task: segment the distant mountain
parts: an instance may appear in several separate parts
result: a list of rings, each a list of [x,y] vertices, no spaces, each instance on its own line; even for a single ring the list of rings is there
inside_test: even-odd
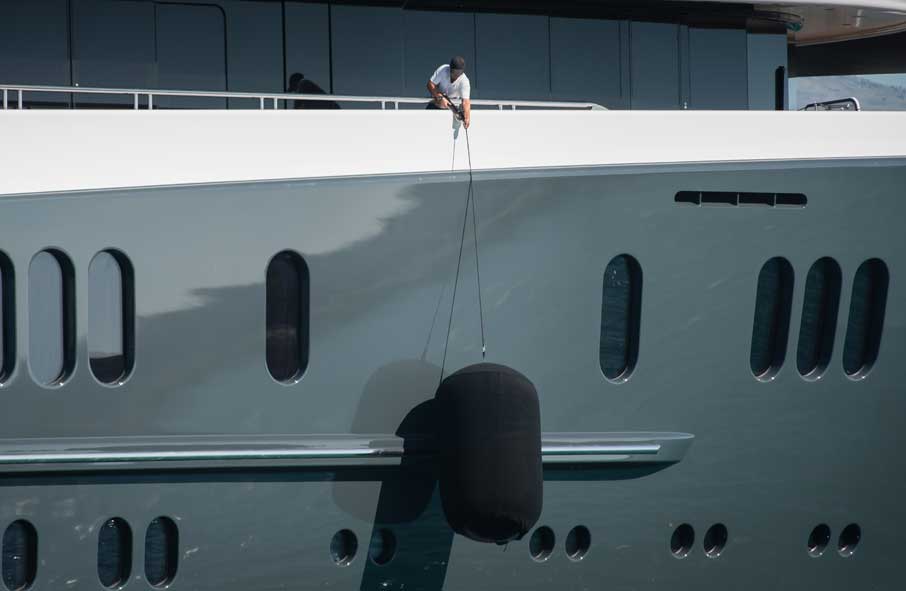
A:
[[[795,104],[791,104],[791,108],[800,108],[810,103],[853,97],[858,99],[863,110],[906,110],[906,88],[899,86],[888,85],[869,80],[859,76],[824,76],[820,77],[797,78],[791,80],[791,96]]]

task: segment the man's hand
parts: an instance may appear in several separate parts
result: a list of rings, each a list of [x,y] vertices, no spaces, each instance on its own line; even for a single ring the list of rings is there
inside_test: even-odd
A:
[[[442,109],[449,109],[450,104],[442,95],[438,95],[435,99],[436,104]]]

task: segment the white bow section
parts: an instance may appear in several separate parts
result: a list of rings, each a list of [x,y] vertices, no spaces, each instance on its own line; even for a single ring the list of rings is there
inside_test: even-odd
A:
[[[468,170],[464,129],[455,138],[450,113],[431,111],[67,111],[0,111],[0,131],[7,151],[0,169],[0,195],[100,189],[309,178],[434,173]],[[645,111],[494,111],[474,111],[470,130],[471,160],[474,170],[495,170],[649,164],[906,157],[906,113],[859,112]]]

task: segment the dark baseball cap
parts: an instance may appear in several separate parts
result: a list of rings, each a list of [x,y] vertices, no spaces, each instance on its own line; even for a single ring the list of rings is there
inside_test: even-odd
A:
[[[465,68],[465,61],[463,57],[459,56],[454,56],[450,61],[449,65],[452,72],[463,72]]]

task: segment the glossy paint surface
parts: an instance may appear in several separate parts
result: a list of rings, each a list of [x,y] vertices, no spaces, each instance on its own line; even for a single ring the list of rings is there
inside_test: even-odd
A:
[[[97,586],[97,529],[113,514],[141,533],[160,515],[172,519],[179,529],[179,568],[170,589],[280,589],[288,586],[348,589],[579,589],[776,588],[888,588],[899,582],[899,526],[906,518],[901,501],[906,479],[895,467],[904,444],[906,319],[900,282],[906,244],[901,228],[906,162],[865,160],[842,163],[803,162],[480,172],[475,175],[477,241],[488,361],[505,364],[529,376],[539,390],[543,432],[671,431],[695,434],[695,443],[680,462],[668,467],[546,468],[542,520],[557,536],[550,558],[533,562],[527,538],[502,548],[454,537],[444,519],[430,467],[304,470],[285,469],[20,474],[0,480],[0,525],[28,518],[40,537],[40,587]],[[397,433],[404,438],[424,425],[418,417],[443,375],[482,359],[475,243],[471,220],[464,217],[469,175],[458,173],[150,188],[0,198],[0,248],[22,274],[35,254],[52,245],[69,255],[75,270],[77,365],[68,382],[53,391],[35,384],[26,369],[28,308],[24,282],[16,282],[19,363],[1,391],[6,411],[0,415],[2,439],[191,435],[252,436]],[[789,260],[795,277],[790,327],[800,327],[806,273],[819,258],[832,257],[842,269],[841,310],[849,310],[854,273],[866,259],[880,258],[890,271],[884,334],[877,360],[862,380],[847,378],[841,362],[846,314],[840,313],[831,359],[821,379],[806,381],[797,372],[793,329],[783,365],[769,382],[753,378],[749,361],[758,272],[775,255]],[[126,383],[112,388],[95,382],[88,369],[86,291],[90,260],[107,247],[128,255],[135,273],[135,368]],[[290,248],[305,258],[311,281],[311,351],[307,371],[289,386],[271,379],[265,363],[265,271],[271,256]],[[623,384],[604,379],[599,356],[603,272],[611,258],[626,253],[639,263],[644,279],[637,364]],[[673,202],[680,190],[805,193],[805,208],[688,206]],[[368,542],[379,528],[393,531],[397,554],[382,566],[368,560]],[[336,531],[353,531],[359,548],[347,567],[334,564],[329,547]],[[566,556],[567,533],[580,524],[590,532],[590,549],[578,562]],[[696,539],[686,559],[670,553],[671,535],[682,522],[694,526]],[[832,529],[831,547],[820,559],[808,556],[808,534],[822,522]],[[701,540],[715,523],[727,527],[727,543],[715,558],[706,556]],[[857,551],[845,559],[836,552],[837,537],[850,522],[860,525]],[[136,534],[132,556],[141,561],[144,536]]]

